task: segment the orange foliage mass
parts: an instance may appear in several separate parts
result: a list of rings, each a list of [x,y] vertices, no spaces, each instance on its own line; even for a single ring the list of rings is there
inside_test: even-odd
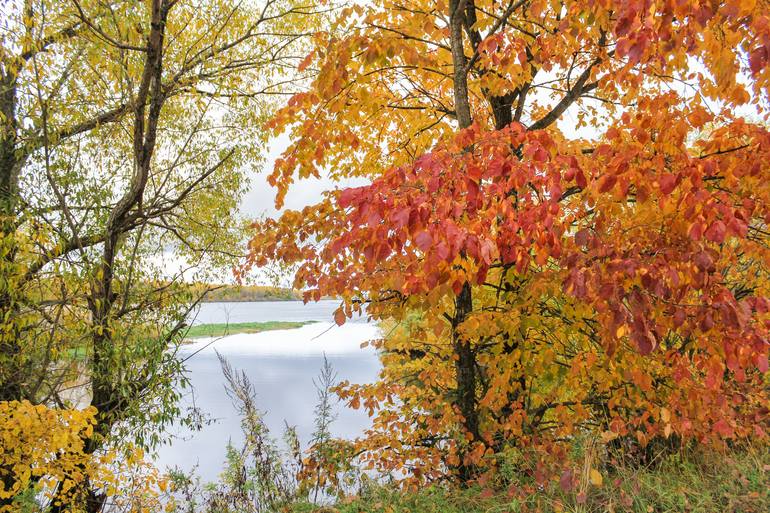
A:
[[[340,395],[372,414],[375,426],[359,443],[367,461],[383,470],[399,469],[418,480],[454,475],[465,479],[494,468],[506,447],[536,447],[548,455],[542,466],[557,464],[564,440],[583,432],[600,434],[605,441],[631,438],[642,447],[657,438],[719,443],[733,438],[768,438],[768,355],[770,324],[770,131],[734,113],[738,107],[753,108],[758,119],[767,117],[770,44],[770,10],[766,1],[488,1],[412,2],[408,8],[384,0],[371,7],[346,9],[332,32],[317,35],[316,48],[304,64],[320,70],[310,90],[292,98],[271,123],[277,133],[289,130],[292,142],[270,175],[281,203],[293,179],[328,172],[335,177],[365,176],[371,184],[333,192],[317,205],[256,224],[247,268],[274,260],[299,265],[295,283],[309,301],[330,294],[345,298],[335,318],[339,324],[367,303],[368,316],[395,323],[378,344],[384,366],[380,381],[370,386],[343,384]],[[463,98],[469,103],[473,124],[457,127]],[[451,30],[454,19],[462,26],[461,37]],[[459,36],[463,55],[452,50]]]

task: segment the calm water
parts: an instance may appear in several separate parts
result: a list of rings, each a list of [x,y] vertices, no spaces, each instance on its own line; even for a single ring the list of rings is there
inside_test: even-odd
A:
[[[323,300],[315,303],[304,304],[300,301],[241,302],[221,303],[204,303],[196,313],[193,323],[198,324],[280,321],[312,321],[333,322],[333,311],[340,305],[338,300]],[[365,317],[354,317],[351,322],[366,322]]]
[[[216,421],[199,431],[177,430],[171,444],[160,449],[155,463],[161,468],[176,466],[184,470],[190,470],[197,466],[197,472],[204,480],[215,481],[223,467],[225,447],[229,439],[238,444],[243,440],[239,418],[225,391],[221,369],[215,351],[226,357],[234,368],[245,371],[255,387],[259,406],[264,411],[267,425],[276,438],[282,438],[284,421],[296,427],[301,440],[307,441],[313,430],[313,412],[317,398],[313,381],[322,366],[324,353],[336,371],[339,379],[355,383],[367,383],[376,380],[379,364],[374,350],[359,348],[362,342],[378,337],[377,328],[361,319],[338,327],[331,320],[338,301],[323,301],[305,306],[300,302],[215,303],[203,304],[195,323],[211,323],[265,321],[319,321],[295,330],[281,330],[255,334],[236,334],[216,340],[201,339],[183,348],[179,356],[188,359],[186,364],[193,391],[185,395],[180,407],[196,406]],[[336,410],[338,416],[332,427],[333,435],[351,438],[359,434],[368,426],[370,421],[364,412],[352,410],[339,403]]]

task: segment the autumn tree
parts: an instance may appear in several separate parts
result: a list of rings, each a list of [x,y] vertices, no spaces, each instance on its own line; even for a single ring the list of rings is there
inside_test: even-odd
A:
[[[301,57],[304,34],[320,21],[323,10],[295,0],[270,0],[242,3],[213,0],[24,1],[3,3],[0,57],[0,316],[0,400],[61,408],[95,407],[93,434],[83,441],[85,455],[132,440],[147,448],[159,443],[159,430],[180,414],[176,406],[181,365],[173,354],[183,335],[189,312],[198,300],[167,261],[180,260],[201,271],[228,268],[242,255],[231,251],[242,242],[244,226],[236,211],[249,171],[259,164],[266,134],[259,128],[279,96],[292,91],[292,81],[302,77],[285,73]],[[83,492],[88,512],[102,509],[104,491],[94,485]]]
[[[318,34],[314,50],[299,68],[318,71],[312,87],[294,96],[270,123],[276,133],[289,132],[292,143],[276,163],[271,179],[281,205],[293,180],[327,172],[334,178],[365,176],[371,184],[332,192],[316,205],[256,224],[247,267],[275,260],[300,266],[294,281],[309,301],[331,294],[344,299],[335,319],[341,324],[365,304],[372,319],[397,323],[377,342],[384,367],[377,384],[341,386],[340,394],[372,415],[374,426],[359,443],[364,460],[384,471],[400,470],[416,480],[456,477],[466,482],[494,469],[505,451],[538,450],[535,476],[543,480],[557,467],[567,439],[583,432],[644,447],[654,440],[718,443],[735,438],[766,439],[768,424],[768,250],[770,214],[769,130],[738,115],[739,110],[763,119],[768,115],[770,24],[767,3],[735,0],[707,2],[522,0],[518,1],[450,0],[439,2],[379,2],[346,10],[331,32]]]

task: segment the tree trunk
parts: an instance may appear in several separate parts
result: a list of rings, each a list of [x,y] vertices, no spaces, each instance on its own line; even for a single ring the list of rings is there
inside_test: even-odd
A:
[[[455,313],[452,325],[452,338],[453,346],[456,357],[455,365],[457,386],[457,396],[456,400],[464,420],[464,427],[467,433],[471,435],[473,441],[479,441],[479,419],[476,400],[476,358],[475,351],[471,346],[470,341],[461,337],[458,330],[459,326],[472,311],[472,293],[470,284],[466,281],[461,291],[455,298]],[[475,472],[475,467],[461,462],[458,471],[461,481],[467,482],[474,478]]]
[[[121,386],[114,356],[115,351],[112,328],[116,295],[113,289],[115,264],[119,249],[121,235],[126,232],[126,225],[130,224],[132,212],[136,209],[141,209],[155,147],[158,125],[165,97],[162,86],[162,65],[164,34],[168,13],[172,4],[167,0],[152,0],[151,13],[151,30],[147,40],[146,54],[142,78],[137,91],[134,113],[133,150],[134,171],[126,191],[114,207],[107,222],[101,261],[95,273],[88,302],[91,314],[92,330],[91,340],[93,352],[91,369],[92,397],[91,405],[97,409],[97,421],[94,431],[94,436],[87,440],[84,449],[85,454],[92,454],[101,448],[116,422],[120,421],[131,398],[127,390],[137,388]],[[104,507],[106,496],[86,483],[84,489],[86,512],[97,513]],[[62,511],[66,511],[70,505],[66,503],[66,498],[60,498]]]
[[[1,126],[0,141],[0,272],[5,278],[0,286],[0,319],[11,328],[0,335],[0,401],[18,400],[22,398],[22,371],[19,360],[20,348],[18,342],[18,328],[13,311],[16,307],[13,295],[13,279],[18,273],[15,268],[16,252],[16,228],[17,220],[19,157],[17,153],[17,124],[16,115],[17,93],[17,73],[12,62],[1,62],[0,67],[0,122]]]
[[[456,357],[455,366],[457,389],[457,404],[463,417],[464,428],[474,441],[479,441],[479,420],[476,405],[476,354],[469,341],[460,336],[458,328],[472,311],[472,292],[470,283],[465,282],[460,292],[455,298],[455,311],[452,320],[452,340],[454,352]],[[453,79],[455,110],[460,130],[470,127],[472,121],[467,82],[467,59],[464,52],[463,35],[463,26],[466,16],[465,8],[467,5],[465,0],[450,0],[450,44],[454,68]],[[457,470],[460,481],[469,482],[475,475],[475,467],[462,462],[463,454],[460,454],[461,462]]]
[[[454,68],[453,75],[453,87],[455,107],[455,111],[459,126],[461,130],[470,126],[472,122],[469,100],[467,81],[467,72],[466,68],[467,60],[464,52],[463,35],[463,23],[465,19],[465,0],[450,0],[450,44]]]

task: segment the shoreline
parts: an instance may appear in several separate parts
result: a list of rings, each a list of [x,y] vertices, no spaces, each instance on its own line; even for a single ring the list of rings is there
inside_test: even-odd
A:
[[[251,298],[243,299],[219,299],[200,301],[200,304],[225,303],[252,303],[275,302],[300,302],[305,303],[301,297],[299,298],[263,298],[255,299]],[[323,297],[317,301],[310,301],[307,303],[315,303],[319,301],[330,301],[337,300],[337,298],[329,297]]]
[[[270,331],[295,329],[320,321],[266,321],[264,322],[228,323],[217,323],[194,325],[189,328],[183,339],[187,342],[191,342],[197,339],[213,337],[221,337],[238,334],[247,333],[253,334]]]

